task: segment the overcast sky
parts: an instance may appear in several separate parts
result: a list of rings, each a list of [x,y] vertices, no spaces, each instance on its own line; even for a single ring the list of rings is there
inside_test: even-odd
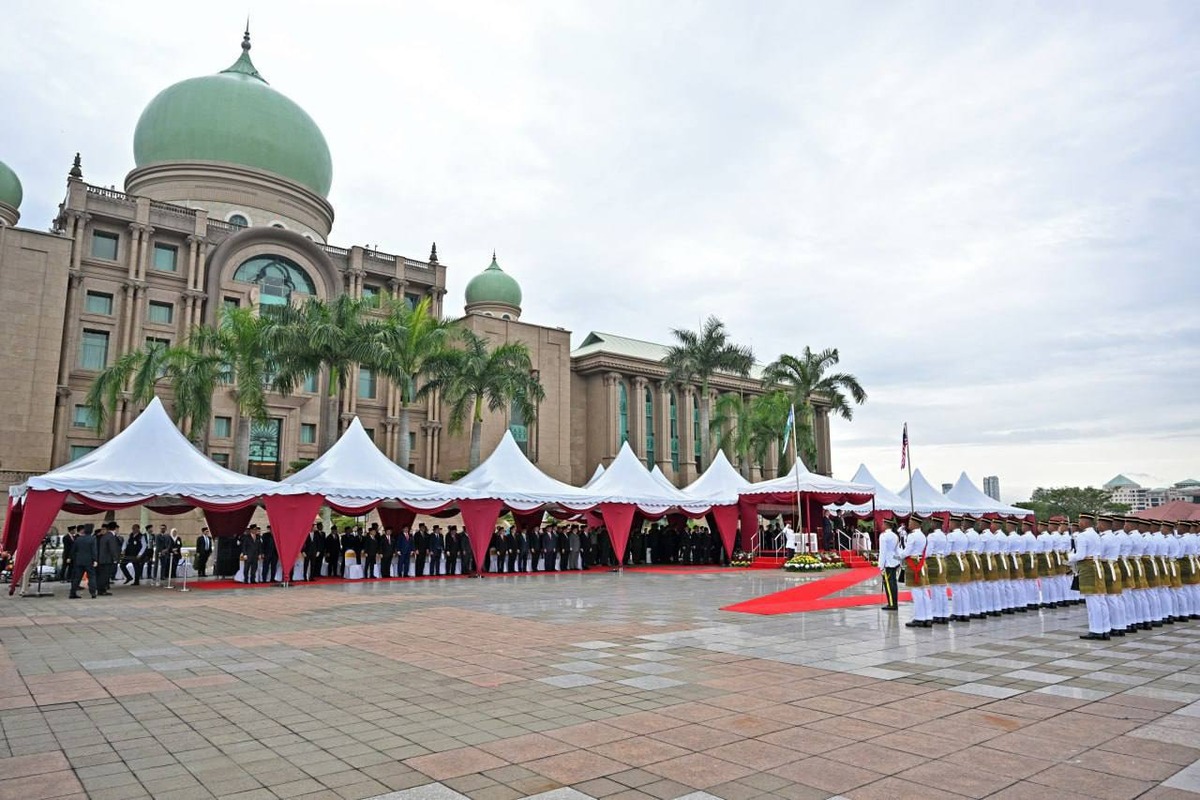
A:
[[[900,427],[908,421],[915,463],[934,484],[997,474],[1007,501],[1024,499],[1035,485],[1101,484],[1120,471],[1153,486],[1200,475],[1200,3],[806,3],[792,2],[300,3],[69,3],[44,1],[5,8],[6,47],[0,50],[0,156],[24,182],[23,226],[48,227],[76,150],[89,182],[120,187],[132,165],[132,136],[141,109],[169,83],[222,69],[235,61],[247,10],[251,16],[254,64],[273,86],[301,104],[323,128],[333,155],[334,244],[365,244],[423,259],[435,239],[448,272],[448,311],[458,307],[467,280],[488,264],[492,248],[523,287],[525,320],[572,329],[576,346],[591,329],[667,343],[672,327],[693,327],[713,313],[765,363],[782,353],[835,345],[871,395],[852,422],[833,423],[835,474],[847,478],[863,460],[883,483],[898,489]]]

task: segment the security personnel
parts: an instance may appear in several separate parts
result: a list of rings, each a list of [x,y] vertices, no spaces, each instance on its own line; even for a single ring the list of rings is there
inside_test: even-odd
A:
[[[914,616],[912,620],[906,623],[906,627],[915,628],[929,628],[933,627],[930,596],[926,574],[926,558],[927,538],[921,527],[920,521],[914,516],[909,519],[909,530],[906,536],[901,554],[904,560],[905,574],[905,582],[911,593],[913,602]]]
[[[986,581],[982,548],[981,534],[977,528],[980,522],[964,515],[963,520],[963,533],[966,544],[966,557],[970,572],[970,580],[967,586],[970,599],[972,619],[985,620],[991,608],[990,595]]]
[[[879,536],[879,566],[883,583],[886,604],[881,608],[886,611],[898,611],[898,574],[901,564],[899,537],[893,528],[888,527]]]
[[[928,580],[931,604],[930,613],[935,624],[948,624],[950,620],[949,605],[947,592],[948,584],[945,559],[949,552],[947,538],[939,518],[935,517],[931,524],[931,531],[927,534],[926,551],[926,576]]]
[[[945,535],[948,551],[945,561],[947,582],[952,593],[953,613],[949,619],[959,622],[968,622],[971,618],[971,569],[969,557],[967,553],[967,539],[962,527],[962,517],[952,514],[950,523],[951,531]]]
[[[1120,562],[1121,539],[1113,529],[1114,519],[1110,516],[1100,516],[1098,520],[1102,549],[1101,557],[1106,573],[1106,596],[1109,610],[1110,636],[1123,637],[1126,633],[1126,622],[1125,599],[1123,595],[1124,585],[1121,579]]]
[[[1080,583],[1078,590],[1086,602],[1089,632],[1079,638],[1091,640],[1109,640],[1111,628],[1108,605],[1106,599],[1106,569],[1102,561],[1103,548],[1100,535],[1094,528],[1095,516],[1090,514],[1080,514],[1078,524],[1081,529],[1075,538],[1075,548],[1068,558]]]

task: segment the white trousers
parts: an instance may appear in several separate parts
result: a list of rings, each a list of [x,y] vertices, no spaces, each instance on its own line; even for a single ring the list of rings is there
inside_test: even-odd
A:
[[[949,615],[949,602],[946,585],[936,585],[931,587],[931,597],[932,601],[931,616],[937,618],[947,618]]]
[[[1106,595],[1090,595],[1085,597],[1089,629],[1093,633],[1108,633],[1111,629],[1109,622],[1109,607]]]
[[[917,621],[925,621],[932,620],[931,599],[928,587],[913,587],[911,591],[913,606],[913,619]]]

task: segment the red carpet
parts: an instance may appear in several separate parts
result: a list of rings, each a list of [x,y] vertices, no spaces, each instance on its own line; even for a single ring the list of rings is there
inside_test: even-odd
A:
[[[839,597],[829,596],[867,581],[879,580],[880,572],[872,567],[848,570],[792,588],[721,608],[725,611],[770,615],[845,608],[869,605],[884,605],[884,594],[858,595]],[[912,596],[907,592],[902,592],[899,600],[909,600]]]

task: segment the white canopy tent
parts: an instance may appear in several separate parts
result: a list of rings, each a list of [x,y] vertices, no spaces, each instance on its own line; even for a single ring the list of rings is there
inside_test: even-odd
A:
[[[873,485],[844,481],[811,473],[798,458],[786,475],[752,484],[739,491],[739,511],[743,536],[743,547],[757,548],[758,509],[761,504],[773,504],[799,508],[801,518],[797,522],[797,533],[807,533],[816,518],[820,517],[823,506],[832,503],[860,503],[869,502],[874,492]]]
[[[243,529],[260,500],[265,506],[276,536],[281,561],[287,574],[320,504],[296,488],[244,475],[221,467],[204,455],[176,427],[156,397],[128,427],[99,448],[57,469],[10,488],[4,538],[5,544],[16,544],[15,573],[20,575],[61,509],[84,515],[145,504],[159,513],[174,514],[202,508],[215,534]]]
[[[651,476],[662,486],[668,489],[677,490],[677,488],[665,475],[657,464],[650,470]]]
[[[476,468],[453,484],[457,488],[472,492],[477,497],[501,500],[508,509],[519,512],[532,512],[557,507],[577,512],[590,510],[606,499],[608,494],[587,488],[579,488],[555,479],[544,473],[528,460],[510,432],[506,431],[496,449]]]
[[[682,490],[684,494],[697,498],[736,496],[740,492],[750,485],[750,481],[746,479],[735,469],[726,456],[723,450],[718,450],[708,468],[691,484]]]
[[[958,514],[969,514],[984,513],[979,508],[958,503],[948,497],[932,486],[918,469],[913,472],[911,480],[911,490],[912,506],[918,515],[924,516],[949,513]],[[895,493],[903,499],[910,498],[910,484],[906,483],[904,487]]]
[[[874,502],[855,504],[848,503],[827,505],[826,509],[863,516],[870,516],[873,511],[884,511],[899,515],[907,515],[911,512],[909,500],[891,491],[878,481],[864,464],[861,464],[851,480],[854,483],[870,486],[874,492]]]
[[[598,464],[590,479],[585,483],[583,488],[587,489],[594,483],[604,474],[605,470],[603,464]]]
[[[982,509],[981,513],[989,513],[1022,518],[1028,517],[1034,513],[1028,509],[1023,509],[1007,505],[988,496],[975,485],[964,470],[946,496],[952,500],[963,505]]]

